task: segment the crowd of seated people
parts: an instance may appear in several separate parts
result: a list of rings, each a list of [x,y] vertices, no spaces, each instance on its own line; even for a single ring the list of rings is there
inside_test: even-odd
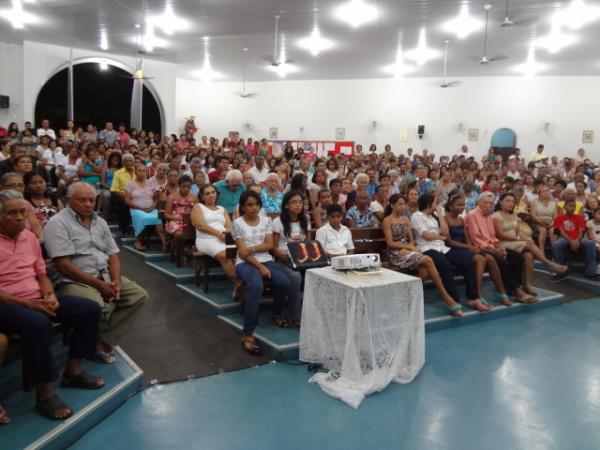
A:
[[[0,307],[7,304],[55,321],[62,299],[83,305],[100,305],[100,318],[92,347],[75,349],[73,359],[90,358],[104,364],[114,361],[112,350],[126,331],[128,322],[149,297],[142,287],[121,275],[117,246],[106,222],[118,224],[120,237],[133,233],[137,251],[146,251],[147,237],[156,232],[164,250],[182,237],[186,225],[195,228],[195,251],[214,259],[232,283],[233,296],[243,301],[243,348],[253,355],[261,352],[254,335],[266,280],[273,295],[272,321],[279,327],[301,327],[303,276],[290,267],[287,244],[314,237],[330,257],[354,252],[353,229],[380,229],[387,246],[384,256],[389,267],[432,280],[452,316],[462,317],[464,306],[485,313],[498,303],[509,306],[514,302],[534,303],[539,297],[531,282],[535,259],[543,263],[556,283],[567,276],[573,256],[584,259],[583,277],[598,281],[596,256],[600,250],[600,168],[579,149],[575,158],[548,156],[542,144],[526,160],[518,150],[506,161],[492,149],[478,161],[466,147],[438,155],[427,150],[395,152],[387,145],[381,154],[373,144],[366,153],[359,144],[352,155],[331,154],[318,156],[289,142],[277,153],[266,140],[217,138],[199,135],[196,126],[186,126],[182,135],[161,137],[154,132],[116,127],[108,121],[100,131],[92,124],[77,128],[72,121],[56,132],[45,119],[36,131],[29,122],[22,131],[13,123],[8,136],[0,141],[0,188],[9,202],[18,203],[20,211],[9,213],[2,205],[2,221],[18,223],[30,246],[41,241],[50,264],[61,277],[53,287],[44,280],[40,261],[32,261],[31,277],[42,281],[38,290],[20,291],[4,273],[0,274]],[[42,386],[38,406],[46,416],[65,418],[71,411],[59,401],[42,403],[50,391]],[[495,285],[494,299],[485,298],[482,286],[486,271]],[[7,325],[0,308],[0,333],[11,336],[23,331]],[[14,241],[17,235],[1,225],[0,242]],[[65,374],[68,384],[80,375],[75,362]],[[80,384],[96,387],[101,381],[84,374]],[[229,257],[226,244],[228,233],[237,250],[235,258]],[[37,383],[51,381],[50,373],[31,373]],[[454,276],[464,276],[465,294],[460,293]],[[52,303],[43,297],[53,294]]]

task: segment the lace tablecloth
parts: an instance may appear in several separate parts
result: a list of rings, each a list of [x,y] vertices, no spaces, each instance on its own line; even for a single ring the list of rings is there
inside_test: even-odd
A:
[[[307,270],[306,275],[300,339],[300,359],[305,362],[322,363],[330,372],[315,374],[309,381],[318,383],[326,393],[357,409],[366,395],[383,390],[390,382],[407,383],[411,382],[423,366],[425,361],[424,311],[422,283],[420,279],[385,269],[379,275],[359,276],[336,271],[329,267]]]

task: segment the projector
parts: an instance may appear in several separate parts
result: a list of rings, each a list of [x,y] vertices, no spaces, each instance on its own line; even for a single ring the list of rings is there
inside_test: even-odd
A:
[[[378,268],[381,266],[380,254],[358,254],[356,255],[339,256],[331,258],[331,265],[333,269],[340,270],[354,270]]]

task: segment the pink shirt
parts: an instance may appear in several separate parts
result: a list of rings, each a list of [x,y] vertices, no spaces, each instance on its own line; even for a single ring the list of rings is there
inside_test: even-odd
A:
[[[465,222],[467,234],[472,245],[482,248],[486,248],[493,247],[498,241],[495,231],[492,215],[485,215],[478,206],[467,214]]]
[[[42,256],[40,246],[37,238],[31,231],[23,230],[14,240],[4,235],[0,234],[0,290],[11,295],[21,298],[28,299],[34,299],[41,298],[41,294],[38,282],[36,276],[42,275],[46,274],[46,265]]]

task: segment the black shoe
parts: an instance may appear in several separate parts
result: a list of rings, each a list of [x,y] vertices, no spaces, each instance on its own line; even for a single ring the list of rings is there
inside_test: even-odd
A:
[[[550,280],[550,281],[554,283],[558,283],[566,279],[569,276],[565,273],[557,273],[551,277]]]
[[[591,281],[600,281],[600,275],[596,274],[592,275],[584,275],[584,278]]]

